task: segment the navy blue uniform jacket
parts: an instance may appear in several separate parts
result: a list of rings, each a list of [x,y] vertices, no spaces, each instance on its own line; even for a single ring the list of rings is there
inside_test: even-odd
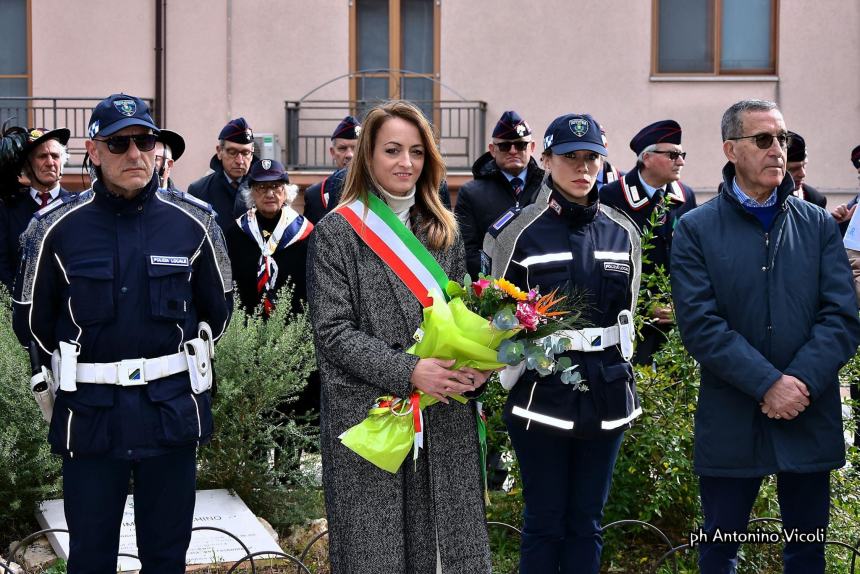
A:
[[[584,296],[583,320],[590,327],[610,327],[618,323],[618,314],[624,310],[635,310],[640,278],[640,237],[634,226],[623,214],[598,202],[596,184],[589,196],[590,205],[585,206],[570,202],[552,187],[551,178],[547,178],[534,203],[521,211],[498,233],[493,225],[483,248],[492,259],[493,276],[506,278],[524,290],[538,287],[543,295],[558,287],[561,292],[573,291]],[[562,383],[560,373],[538,378],[534,371],[526,371],[509,395],[505,411],[538,424],[545,422],[546,426],[580,438],[590,438],[627,429],[641,412],[631,365],[625,361],[617,345],[595,352],[568,351],[564,353],[578,369],[589,390]]]
[[[860,324],[849,264],[836,223],[825,210],[792,196],[793,182],[788,174],[778,189],[779,210],[770,233],[738,201],[731,190],[735,166],[727,164],[718,196],[684,216],[676,228],[672,252],[672,289],[678,325],[685,346],[701,366],[701,382],[695,422],[694,471],[703,476],[756,477],[781,472],[808,473],[836,469],[845,463],[838,371],[853,356],[860,341]],[[802,380],[810,392],[810,405],[793,420],[768,419],[759,406],[767,389],[784,373]]]
[[[196,337],[198,321],[208,321],[216,338],[224,332],[232,309],[232,278],[223,238],[209,206],[182,193],[158,190],[155,176],[146,189],[130,201],[109,194],[97,179],[93,189],[67,197],[38,212],[24,235],[24,260],[16,281],[15,330],[23,345],[34,339],[45,355],[57,349],[60,341],[77,341],[80,345],[79,363],[108,363],[128,359],[152,358],[181,352],[183,342]],[[48,438],[54,452],[68,456],[104,456],[133,459],[165,453],[169,448],[206,442],[212,433],[209,391],[198,395],[192,394],[187,371],[132,387],[78,382],[76,392],[58,391]]]
[[[235,219],[247,210],[242,194],[242,189],[248,186],[247,179],[241,183],[240,188],[236,191],[228,182],[221,162],[215,154],[210,161],[210,167],[213,171],[189,185],[188,190],[189,194],[211,205],[217,216],[217,221],[224,233],[236,224]],[[252,163],[259,160],[256,156],[252,159]]]

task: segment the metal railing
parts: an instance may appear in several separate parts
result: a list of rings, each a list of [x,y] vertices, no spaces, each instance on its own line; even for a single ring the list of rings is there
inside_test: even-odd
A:
[[[72,97],[59,96],[55,97],[0,97],[0,125],[8,119],[10,126],[14,125],[31,128],[44,128],[48,130],[60,128],[68,128],[72,134],[67,147],[70,155],[69,165],[81,166],[85,152],[84,142],[87,138],[88,122],[93,109],[104,97]],[[143,98],[153,110],[153,99]]]
[[[361,121],[365,113],[378,102],[363,100],[302,100],[304,101],[285,101],[285,131],[286,137],[285,156],[288,169],[307,170],[333,169],[328,150],[331,144],[331,135],[338,124],[346,115],[354,115]],[[427,116],[436,129],[440,139],[440,148],[448,169],[470,169],[475,160],[486,150],[486,131],[485,124],[487,104],[482,101],[441,100],[437,101],[413,101]]]
[[[296,574],[311,574],[313,565],[308,563],[312,548],[321,540],[327,536],[328,531],[323,531],[312,538],[298,556],[276,550],[251,552],[238,536],[225,529],[204,526],[192,528],[192,531],[203,530],[212,530],[223,534],[238,542],[246,554],[233,563],[226,574],[233,574],[243,563],[248,563],[252,574],[256,572],[255,558],[259,559],[267,557],[283,560],[296,567]],[[642,564],[642,573],[656,573],[669,571],[675,574],[679,572],[677,558],[678,554],[692,550],[689,543],[674,544],[664,532],[650,523],[638,520],[627,519],[615,521],[602,527],[604,532],[610,529],[627,529],[631,527],[643,529],[653,535],[665,549],[661,555],[653,560],[650,565]],[[68,533],[67,529],[46,529],[30,534],[12,546],[5,564],[0,560],[0,574],[11,571],[11,563],[18,550],[25,548],[33,540],[40,536],[50,533]],[[824,545],[837,548],[849,553],[851,557],[849,574],[857,574],[857,560],[860,555],[860,538],[852,543],[836,540],[827,540]],[[517,527],[503,522],[487,521],[487,528],[499,529],[508,535],[519,537],[522,533]],[[751,525],[772,523],[782,526],[780,518],[751,518],[747,524]],[[122,554],[120,556],[138,559],[136,555]],[[515,574],[519,569],[515,567],[511,574]]]

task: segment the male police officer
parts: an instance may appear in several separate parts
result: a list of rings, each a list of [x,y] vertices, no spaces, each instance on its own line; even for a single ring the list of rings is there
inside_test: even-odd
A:
[[[315,224],[336,205],[337,200],[332,201],[331,192],[333,185],[329,180],[333,178],[337,180],[338,196],[345,177],[346,167],[352,160],[361,128],[359,121],[349,114],[338,125],[332,134],[329,152],[337,171],[320,182],[310,186],[304,191],[304,217]]]
[[[485,236],[491,224],[496,221],[509,209],[515,214],[522,208],[532,203],[539,192],[544,173],[532,156],[535,146],[529,125],[517,112],[512,110],[504,112],[494,128],[487,152],[476,160],[472,168],[473,180],[463,185],[458,193],[455,213],[465,245],[467,271],[476,279],[481,269],[480,253]]]
[[[642,232],[651,228],[653,219],[653,236],[650,249],[643,253],[642,275],[651,274],[658,265],[669,271],[669,258],[673,229],[681,215],[697,206],[694,191],[680,182],[680,173],[684,166],[686,154],[681,146],[682,130],[676,121],[670,119],[653,123],[643,128],[630,140],[630,147],[637,155],[637,166],[618,181],[607,185],[600,190],[600,202],[626,213]],[[638,364],[650,364],[653,355],[665,340],[665,334],[673,323],[671,308],[656,307],[651,310],[652,324],[646,324],[642,331],[642,339],[638,344],[633,361]]]
[[[178,161],[185,151],[185,143],[184,139],[180,134],[163,128],[158,135],[158,140],[156,143],[154,159],[154,169],[159,178],[160,187],[174,191],[178,191],[171,177],[172,168],[175,162]]]
[[[787,171],[791,175],[795,185],[794,192],[795,196],[810,202],[823,208],[826,208],[827,200],[825,196],[805,182],[806,174],[806,168],[808,163],[806,146],[804,138],[795,132],[789,132],[791,139],[787,151]]]
[[[48,131],[32,128],[27,134],[27,140],[22,153],[21,171],[30,183],[30,188],[24,191],[14,190],[7,194],[0,205],[0,280],[11,293],[18,262],[19,239],[35,212],[62,197],[69,195],[69,191],[62,188],[60,182],[68,156],[66,147],[71,132],[65,128]]]
[[[188,193],[210,204],[217,214],[218,223],[224,231],[235,225],[235,219],[246,211],[239,189],[248,187],[247,174],[254,159],[254,133],[243,117],[229,121],[220,132],[216,153],[210,160],[210,168],[214,171],[189,185]]]
[[[223,333],[230,316],[232,281],[222,235],[210,206],[185,194],[161,190],[152,165],[158,130],[144,101],[130,95],[114,94],[93,108],[85,147],[98,177],[90,190],[63,198],[37,213],[24,235],[24,262],[16,280],[15,330],[22,343],[32,342],[42,354],[42,366],[51,369],[56,396],[48,439],[53,452],[63,457],[64,507],[70,534],[69,574],[115,573],[120,527],[130,479],[133,475],[138,553],[145,572],[164,574],[184,572],[195,499],[195,447],[208,441],[213,431],[210,396],[212,343]]]

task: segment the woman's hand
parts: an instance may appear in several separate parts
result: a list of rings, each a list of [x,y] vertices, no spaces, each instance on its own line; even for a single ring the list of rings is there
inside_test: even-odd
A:
[[[473,390],[485,381],[488,375],[475,369],[467,368],[456,370],[449,369],[455,364],[455,359],[445,360],[433,358],[420,359],[412,373],[410,380],[413,387],[437,399],[441,402],[448,404],[447,396],[451,394],[462,394]]]

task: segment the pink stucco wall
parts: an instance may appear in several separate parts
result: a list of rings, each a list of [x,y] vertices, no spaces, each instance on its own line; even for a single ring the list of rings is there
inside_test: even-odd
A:
[[[554,116],[572,111],[592,113],[608,130],[611,160],[625,170],[635,162],[626,142],[646,123],[673,116],[685,129],[684,145],[689,153],[684,180],[695,188],[714,189],[723,162],[719,129],[720,116],[731,103],[748,96],[778,100],[790,127],[806,137],[810,158],[808,182],[825,191],[847,193],[857,188],[856,176],[847,159],[850,151],[860,140],[860,3],[841,0],[780,0],[779,77],[756,81],[737,80],[655,81],[651,77],[651,1],[545,0],[541,2],[442,0],[441,80],[468,98],[488,102],[487,134],[504,109],[516,109],[529,121],[539,137]],[[167,89],[166,126],[185,135],[189,150],[175,168],[178,185],[185,186],[205,172],[220,128],[230,117],[244,115],[257,132],[273,132],[284,138],[284,100],[297,99],[323,82],[348,72],[348,0],[168,0]],[[121,4],[106,0],[71,3],[61,0],[33,1],[33,95],[101,96],[120,90],[146,97],[154,95],[155,2]],[[339,81],[315,95],[321,98],[346,99],[347,81]],[[443,89],[444,100],[456,97]]]

